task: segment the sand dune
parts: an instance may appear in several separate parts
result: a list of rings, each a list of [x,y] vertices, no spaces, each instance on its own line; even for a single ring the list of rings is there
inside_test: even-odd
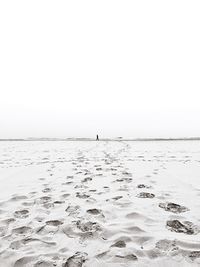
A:
[[[135,142],[112,141],[92,142],[86,141],[64,142],[17,142],[1,141],[0,147],[0,266],[5,267],[55,267],[85,267],[178,266],[200,266],[200,185],[199,181],[200,169],[200,141]]]

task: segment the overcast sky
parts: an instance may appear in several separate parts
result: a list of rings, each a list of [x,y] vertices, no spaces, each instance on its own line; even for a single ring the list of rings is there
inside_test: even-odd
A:
[[[8,0],[0,2],[0,138],[29,137],[79,137],[94,136],[97,132],[101,136],[148,137],[169,137],[200,136],[200,4],[200,0],[173,0],[121,1],[115,0],[67,1],[35,0],[13,1]]]

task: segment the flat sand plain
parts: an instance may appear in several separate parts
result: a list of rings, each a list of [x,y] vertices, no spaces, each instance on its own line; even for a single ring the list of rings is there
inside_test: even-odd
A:
[[[79,141],[27,141],[23,142],[4,141],[0,143],[0,267],[82,267],[110,267],[153,266],[200,266],[200,141],[152,141],[144,142],[104,141],[95,142]]]

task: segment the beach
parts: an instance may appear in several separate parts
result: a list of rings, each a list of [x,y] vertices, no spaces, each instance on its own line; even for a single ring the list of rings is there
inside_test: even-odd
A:
[[[0,267],[84,267],[179,266],[200,266],[200,141],[121,141],[0,141]]]

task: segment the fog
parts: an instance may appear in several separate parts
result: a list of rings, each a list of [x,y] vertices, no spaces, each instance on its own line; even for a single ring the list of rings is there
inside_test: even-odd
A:
[[[200,136],[200,109],[199,100],[200,80],[199,76],[200,70],[200,1],[161,1],[120,1],[116,0],[90,1],[22,1],[18,1],[0,1],[0,8],[0,110],[0,138],[49,137],[92,137],[98,134],[105,137],[183,137]]]

